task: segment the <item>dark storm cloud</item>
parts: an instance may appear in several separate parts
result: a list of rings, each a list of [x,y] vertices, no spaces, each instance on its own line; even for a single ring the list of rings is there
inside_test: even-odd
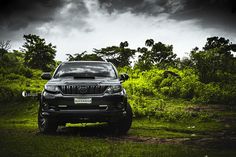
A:
[[[184,9],[181,10],[175,14],[174,14],[170,17],[179,20],[188,20],[195,19],[199,21],[198,24],[200,24],[203,28],[207,27],[214,28],[218,28],[226,32],[235,32],[236,22],[236,1],[234,0],[185,0],[183,3]]]
[[[86,5],[86,3],[82,0],[67,0],[63,7],[60,10],[54,17],[53,21],[51,23],[52,27],[55,26],[57,26],[68,30],[73,29],[77,29],[75,28],[82,30],[82,29],[86,31],[90,29],[86,21],[87,17],[88,19],[89,11]]]
[[[236,9],[236,4],[235,0],[187,0],[183,1],[184,6],[187,11],[190,10],[194,10],[198,11],[204,9],[208,9],[209,11],[214,10],[218,10],[219,12],[224,11],[228,12],[229,13],[235,13]]]
[[[175,1],[173,0],[99,0],[100,3],[102,7],[106,8],[109,12],[113,12],[115,10],[123,12],[130,11],[134,13],[139,13],[143,14],[144,13],[150,15],[156,15],[160,13],[171,13],[176,11],[176,9],[180,9],[181,5],[180,4],[180,0]]]
[[[18,29],[27,27],[29,23],[36,22],[43,22],[52,20],[54,15],[55,11],[64,4],[62,0],[1,0],[0,3],[0,27],[1,29],[14,30],[18,30]]]
[[[101,8],[106,10],[111,13],[115,11],[121,12],[125,12],[129,11],[135,14],[145,14],[149,16],[157,16],[162,13],[165,13],[171,15],[169,17],[173,19],[180,20],[199,20],[199,24],[206,26],[223,27],[230,27],[232,28],[236,26],[236,4],[235,0],[98,0]],[[0,0],[0,33],[17,30],[24,28],[33,23],[43,23],[57,20],[57,24],[61,23],[67,26],[72,25],[74,21],[76,26],[76,24],[86,25],[83,21],[88,13],[85,3],[88,3],[87,0]],[[66,11],[65,15],[58,15],[58,10],[66,7],[70,4],[70,8]]]
[[[158,13],[177,13],[183,11],[183,12],[196,11],[201,11],[202,9],[206,9],[210,11],[213,9],[218,9],[219,13],[223,10],[231,13],[235,13],[236,11],[236,1],[234,0],[99,0],[101,6],[106,8],[109,12],[111,12],[115,10],[122,11],[128,11],[128,10],[134,13],[144,13],[154,15]]]
[[[45,33],[53,27],[56,26],[69,30],[73,27],[78,28],[85,27],[86,23],[85,24],[84,19],[88,13],[88,10],[83,0],[0,0],[0,40],[5,40],[12,39],[10,40],[18,39],[24,34],[32,33],[39,34]],[[43,28],[43,33],[41,28]],[[63,31],[64,29],[60,30]]]
[[[199,24],[205,27],[229,29],[234,29],[236,26],[236,0],[99,0],[102,8],[106,8],[109,12],[118,11],[122,12],[129,11],[136,14],[144,14],[148,15],[157,16],[161,13],[165,13],[169,14],[171,19],[174,19],[179,21],[184,20],[198,20],[198,24]]]

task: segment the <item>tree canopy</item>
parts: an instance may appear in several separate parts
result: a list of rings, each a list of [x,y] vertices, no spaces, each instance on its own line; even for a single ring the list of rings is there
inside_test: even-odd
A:
[[[6,41],[1,41],[0,44],[0,60],[2,60],[4,55],[7,53],[8,53],[9,48],[10,50],[11,45],[10,44],[10,40]]]
[[[138,48],[137,51],[141,54],[138,56],[138,60],[136,66],[137,66],[143,70],[147,70],[151,68],[153,66],[158,66],[162,68],[164,68],[170,65],[173,65],[175,61],[177,55],[173,53],[173,46],[164,44],[161,42],[155,43],[153,39],[147,39],[145,43],[146,47]]]
[[[25,53],[25,55],[24,62],[26,66],[31,68],[40,69],[44,71],[49,71],[53,69],[55,64],[54,57],[55,59],[56,51],[56,46],[53,46],[51,43],[47,44],[46,43],[45,39],[43,39],[36,35],[29,34],[23,36],[25,41],[24,45],[23,46],[23,50]]]
[[[135,54],[136,51],[133,49],[128,48],[129,45],[127,41],[123,42],[121,42],[119,46],[111,46],[104,48],[98,49],[94,49],[94,53],[96,53],[99,57],[103,58],[103,59],[113,63],[114,65],[119,67],[130,66],[131,64],[131,59]]]
[[[85,51],[81,53],[77,53],[73,55],[69,54],[65,54],[68,56],[67,60],[70,61],[103,61],[103,59],[96,54],[93,53],[89,54],[88,55],[87,51]]]
[[[207,41],[205,45],[202,50],[196,49],[192,50],[190,56],[192,61],[193,61],[196,68],[198,70],[201,81],[206,83],[211,82],[228,81],[234,78],[231,74],[235,74],[236,70],[236,59],[233,54],[236,51],[234,46],[228,39],[216,37],[210,37],[212,38],[207,38]]]

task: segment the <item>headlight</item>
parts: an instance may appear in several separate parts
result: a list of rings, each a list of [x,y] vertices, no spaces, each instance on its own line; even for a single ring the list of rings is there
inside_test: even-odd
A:
[[[59,92],[60,91],[58,87],[53,85],[45,85],[45,90],[51,92]]]
[[[114,93],[118,93],[122,91],[122,86],[120,85],[113,85],[115,86],[111,86],[106,89],[106,93],[113,94]]]

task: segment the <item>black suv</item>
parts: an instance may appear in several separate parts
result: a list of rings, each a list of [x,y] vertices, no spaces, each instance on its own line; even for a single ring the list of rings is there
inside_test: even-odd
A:
[[[50,73],[43,73],[41,77],[48,80],[41,95],[38,116],[38,126],[41,133],[51,133],[57,130],[58,125],[64,125],[67,123],[80,123],[84,122],[88,123],[97,122],[108,122],[110,127],[120,134],[126,134],[130,127],[132,122],[132,111],[130,106],[127,102],[127,95],[125,90],[122,86],[121,83],[128,79],[128,74],[121,74],[119,77],[116,69],[112,63],[100,61],[74,61],[72,62],[65,62],[60,64],[55,71],[52,77],[51,77]]]

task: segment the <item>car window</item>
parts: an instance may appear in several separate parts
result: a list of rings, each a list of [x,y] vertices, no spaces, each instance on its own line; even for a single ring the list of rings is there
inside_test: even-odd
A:
[[[61,64],[61,65],[57,71],[54,76],[55,78],[69,76],[86,78],[101,77],[115,78],[117,77],[114,69],[112,65],[108,63],[89,62],[74,62],[70,63],[65,63]]]

